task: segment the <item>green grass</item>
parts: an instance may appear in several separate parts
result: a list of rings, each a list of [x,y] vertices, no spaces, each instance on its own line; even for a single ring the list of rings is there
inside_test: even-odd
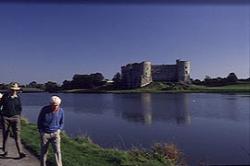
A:
[[[62,140],[61,145],[62,151],[63,165],[70,166],[158,166],[177,165],[177,159],[175,158],[170,159],[165,155],[156,151],[142,151],[138,150],[138,151],[133,150],[129,151],[124,151],[113,149],[105,149],[95,144],[91,143],[90,139],[82,138],[78,138],[74,139],[70,138],[64,133],[62,135]],[[25,147],[38,157],[39,157],[40,145],[40,141],[38,132],[36,126],[32,124],[29,124],[23,120],[22,123],[22,128],[21,137]],[[55,165],[53,156],[50,149],[49,153],[48,158],[49,165]]]
[[[247,84],[238,84],[222,86],[213,87],[197,86],[191,86],[189,90],[192,92],[204,92],[221,93],[250,93],[250,83],[245,83]]]
[[[160,82],[154,82],[149,85],[145,87],[128,90],[121,90],[109,91],[112,93],[250,93],[250,83],[240,84],[228,85],[224,86],[212,87],[201,86],[193,85],[187,85],[173,84],[171,85]]]
[[[105,89],[97,90],[77,89],[63,91],[61,92],[68,93],[250,93],[250,83],[238,83],[231,85],[212,87],[193,85],[184,85],[176,83],[175,83],[153,82],[152,83],[144,87],[132,89],[124,90],[103,90]]]

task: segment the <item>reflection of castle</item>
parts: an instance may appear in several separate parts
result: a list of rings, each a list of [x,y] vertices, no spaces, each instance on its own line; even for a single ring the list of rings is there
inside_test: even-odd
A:
[[[149,125],[155,122],[174,122],[179,125],[186,125],[191,124],[191,115],[189,111],[188,100],[188,94],[156,94],[144,93],[142,94],[116,95],[114,99],[115,111],[116,115],[121,117],[126,120],[132,122],[137,122]]]
[[[189,82],[190,80],[190,62],[188,61],[184,61],[176,60],[176,64],[174,65],[152,65],[151,62],[145,62],[129,64],[126,65],[121,67],[122,82],[124,87],[129,88],[143,87],[144,86],[149,84],[153,81],[157,81],[178,82]]]

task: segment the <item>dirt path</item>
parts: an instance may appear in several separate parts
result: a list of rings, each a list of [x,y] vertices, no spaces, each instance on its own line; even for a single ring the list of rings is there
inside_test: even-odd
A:
[[[10,137],[9,137],[7,145],[8,152],[8,156],[4,157],[1,154],[3,154],[2,149],[2,130],[0,129],[0,166],[39,166],[40,164],[39,160],[33,155],[28,151],[25,148],[24,151],[27,155],[25,158],[19,159],[18,158],[19,156],[16,148],[14,139]]]

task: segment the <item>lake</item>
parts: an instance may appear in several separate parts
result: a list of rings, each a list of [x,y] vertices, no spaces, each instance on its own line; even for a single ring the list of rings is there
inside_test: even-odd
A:
[[[201,161],[210,164],[250,164],[250,94],[215,94],[195,93],[169,94],[165,93],[155,94],[144,93],[140,94],[56,94],[62,98],[62,106],[65,111],[65,131],[71,136],[88,135],[96,143],[104,147],[115,147],[121,149],[128,149],[134,146],[144,148],[150,148],[153,144],[158,142],[165,143],[174,143],[184,154],[189,165],[198,165]],[[41,107],[49,103],[49,99],[52,94],[44,93],[21,93],[23,108],[23,115],[31,122],[36,122]]]

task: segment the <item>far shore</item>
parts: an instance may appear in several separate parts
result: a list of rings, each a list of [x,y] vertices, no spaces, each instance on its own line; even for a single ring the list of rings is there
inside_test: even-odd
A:
[[[210,87],[203,86],[191,85],[189,87],[181,86],[175,85],[177,86],[169,87],[165,87],[167,86],[160,84],[162,83],[154,83],[156,84],[146,87],[139,88],[135,89],[121,90],[103,90],[95,89],[91,90],[87,89],[82,89],[64,90],[60,92],[63,93],[112,93],[116,94],[135,93],[250,93],[250,83],[242,84],[228,85],[224,86]]]
[[[108,93],[116,94],[137,93],[250,93],[250,83],[238,84],[237,84],[222,86],[211,87],[194,85],[187,86],[183,86],[177,85],[170,87],[165,85],[161,83],[153,83],[152,85],[140,88],[132,89],[120,90],[122,89],[113,90],[115,89],[104,89],[100,88],[94,89],[77,89],[65,90],[53,91],[50,93]],[[41,89],[35,88],[22,88],[22,93],[42,93],[47,91]],[[4,93],[8,90],[0,90],[1,93]]]

